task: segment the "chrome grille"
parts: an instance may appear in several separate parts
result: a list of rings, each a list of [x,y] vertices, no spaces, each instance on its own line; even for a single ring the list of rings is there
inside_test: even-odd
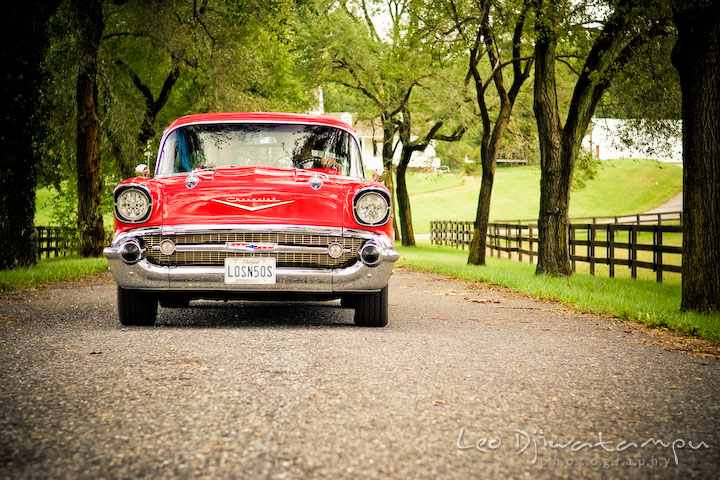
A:
[[[253,232],[243,233],[221,232],[212,233],[169,235],[147,235],[140,238],[147,249],[146,256],[151,263],[164,266],[222,266],[226,257],[276,257],[278,267],[333,268],[341,268],[354,264],[358,259],[358,252],[365,240],[359,238],[293,233],[265,233]],[[229,242],[266,243],[297,246],[325,247],[334,242],[342,244],[345,248],[351,250],[338,258],[333,258],[326,254],[316,253],[272,253],[204,251],[200,252],[175,252],[171,255],[165,255],[152,247],[159,246],[163,239],[171,239],[177,245],[216,245],[220,247]]]

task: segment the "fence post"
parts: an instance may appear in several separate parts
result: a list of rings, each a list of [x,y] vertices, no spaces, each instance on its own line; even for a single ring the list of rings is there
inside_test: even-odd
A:
[[[592,225],[588,225],[589,229],[588,236],[588,254],[590,266],[590,274],[595,276],[595,243],[596,237],[595,224],[595,220]]]
[[[661,225],[655,226],[656,232],[656,243],[655,247],[656,255],[656,282],[663,282],[663,233]]]
[[[499,234],[498,229],[498,225],[494,223],[494,247],[496,255],[499,259],[500,256],[499,243],[499,237],[498,239]]]
[[[468,230],[467,241],[468,249],[470,248],[474,234],[475,226],[474,222],[468,222]]]
[[[529,263],[533,265],[533,226],[534,225],[530,224],[528,226],[529,236],[528,240],[529,250]]]
[[[518,224],[517,229],[518,257],[518,261],[522,263],[522,225]]]
[[[571,267],[573,272],[577,271],[576,270],[576,266],[575,255],[576,251],[575,244],[575,227],[572,223],[569,226],[569,233],[570,233],[569,237],[570,249]]]
[[[614,242],[614,236],[615,230],[614,225],[607,225],[607,237],[608,243],[607,252],[607,256],[609,267],[609,274],[610,278],[614,278],[615,273]]]
[[[631,275],[633,279],[637,279],[637,263],[636,265],[637,257],[637,224],[635,224],[630,226],[630,247],[629,251],[630,253]]]

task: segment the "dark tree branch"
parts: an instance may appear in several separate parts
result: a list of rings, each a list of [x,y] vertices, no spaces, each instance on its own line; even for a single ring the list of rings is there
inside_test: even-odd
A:
[[[365,21],[367,25],[372,39],[377,42],[380,42],[380,38],[377,32],[367,9],[366,2],[365,0],[361,0],[361,6],[363,13]]]

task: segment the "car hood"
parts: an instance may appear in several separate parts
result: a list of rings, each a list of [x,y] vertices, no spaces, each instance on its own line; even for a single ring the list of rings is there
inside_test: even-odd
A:
[[[161,184],[162,225],[216,224],[285,224],[341,227],[343,222],[343,200],[349,187],[348,179],[306,171],[258,168],[236,168],[199,172],[195,174],[199,182],[191,189],[186,184],[189,175],[170,176],[154,179]],[[316,191],[310,183],[322,183]]]

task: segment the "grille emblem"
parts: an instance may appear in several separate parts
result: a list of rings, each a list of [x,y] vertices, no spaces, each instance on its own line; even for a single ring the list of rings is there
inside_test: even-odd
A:
[[[258,243],[236,242],[226,242],[226,247],[239,250],[246,251],[265,251],[274,250],[278,244],[268,243]]]

